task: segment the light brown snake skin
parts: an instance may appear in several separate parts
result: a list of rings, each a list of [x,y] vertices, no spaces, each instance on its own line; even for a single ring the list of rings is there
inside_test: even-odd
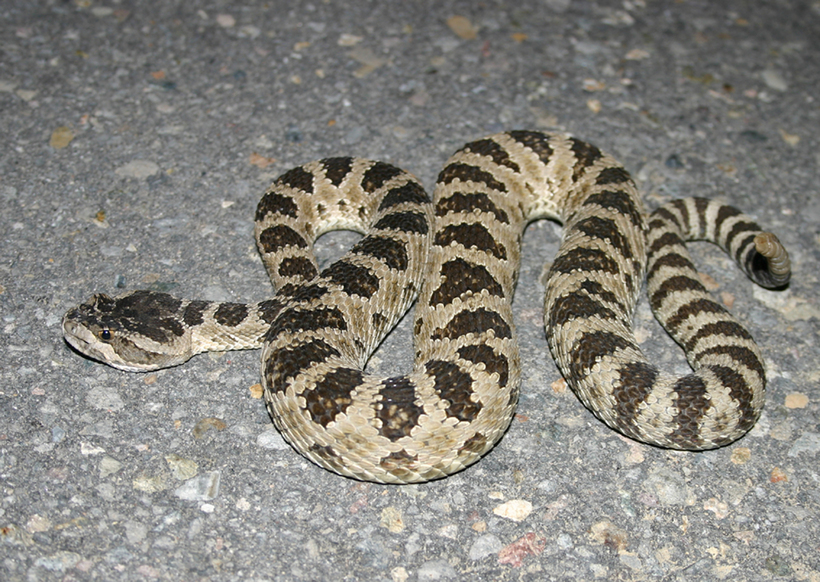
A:
[[[623,166],[590,144],[566,136],[516,130],[471,142],[451,157],[440,174],[432,204],[414,177],[388,164],[352,158],[329,158],[295,168],[280,176],[260,201],[256,216],[257,243],[278,294],[272,299],[251,305],[179,300],[163,293],[138,291],[113,299],[101,294],[67,313],[62,324],[67,342],[86,355],[125,370],[147,370],[179,364],[201,351],[262,347],[263,380],[268,408],[278,429],[299,452],[327,469],[353,478],[388,483],[411,483],[440,478],[472,464],[493,447],[507,429],[517,404],[521,370],[510,304],[519,269],[520,238],[528,221],[552,218],[564,223],[563,240],[548,277],[545,302],[546,332],[551,351],[570,387],[597,417],[626,436],[662,447],[699,450],[722,446],[742,436],[754,425],[764,405],[765,375],[762,357],[748,332],[704,291],[683,242],[697,238],[719,243],[757,284],[781,287],[789,282],[789,257],[779,241],[730,206],[695,198],[671,202],[647,218],[634,184]],[[695,373],[679,378],[663,374],[644,357],[632,333],[632,315],[647,268],[650,304],[661,322],[684,348]],[[418,295],[415,317],[415,370],[407,376],[380,379],[362,371],[370,355]],[[319,274],[312,247],[320,233],[342,228],[366,234],[344,257]]]

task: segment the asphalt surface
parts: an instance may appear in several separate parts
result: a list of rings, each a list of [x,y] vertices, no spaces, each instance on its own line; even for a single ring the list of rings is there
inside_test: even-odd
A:
[[[818,317],[819,233],[820,2],[812,1],[632,1],[526,0],[519,2],[172,2],[4,0],[0,19],[0,354],[0,580],[369,580],[820,580],[820,458]],[[560,130],[587,139],[618,157],[633,174],[650,207],[687,194],[720,198],[740,207],[780,235],[793,258],[793,283],[781,293],[756,289],[718,249],[693,244],[699,267],[719,298],[750,328],[765,356],[770,379],[764,416],[751,433],[732,446],[705,453],[669,452],[627,441],[597,421],[561,383],[541,329],[541,272],[556,250],[561,227],[545,221],[531,225],[524,239],[524,261],[515,307],[525,369],[518,415],[500,445],[472,468],[439,482],[403,487],[365,484],[334,475],[303,459],[279,438],[258,395],[259,354],[251,352],[199,356],[181,367],[148,374],[124,373],[82,358],[63,343],[59,323],[64,311],[96,292],[116,293],[147,286],[183,296],[240,301],[264,298],[271,292],[252,240],[252,211],[271,179],[293,166],[330,155],[356,155],[386,160],[412,171],[430,187],[447,156],[467,141],[505,129]],[[634,324],[651,356],[672,371],[686,371],[685,359],[652,318],[644,300]],[[407,317],[370,362],[369,370],[387,374],[407,372],[412,364]],[[323,262],[338,254],[357,237],[345,233],[322,239]]]

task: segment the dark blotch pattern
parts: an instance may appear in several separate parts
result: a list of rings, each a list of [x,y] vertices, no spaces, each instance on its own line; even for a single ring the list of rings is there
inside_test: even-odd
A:
[[[575,224],[574,228],[581,231],[589,237],[607,241],[620,252],[622,256],[629,259],[633,257],[632,248],[628,241],[621,232],[613,220],[593,216],[582,220]]]
[[[285,225],[277,225],[264,229],[259,236],[259,242],[262,248],[265,253],[275,253],[286,247],[291,246],[301,248],[305,248],[308,246],[303,237],[291,228]]]
[[[752,243],[755,234],[761,231],[761,229],[757,223],[749,221],[739,221],[733,225],[726,237],[726,241],[727,247],[733,245],[736,237],[745,236],[745,241],[739,245],[738,250],[741,251],[735,258],[739,263],[742,255],[742,250],[745,250],[745,247]]]
[[[497,373],[499,376],[499,384],[501,388],[506,387],[509,377],[509,364],[507,358],[500,354],[496,354],[492,347],[485,345],[471,345],[461,347],[458,351],[458,356],[474,364],[483,363],[485,367],[485,371],[489,374]]]
[[[596,184],[600,185],[617,184],[631,181],[631,178],[628,172],[623,167],[617,166],[607,168],[601,171],[596,178]]]
[[[438,231],[436,234],[434,242],[437,246],[445,247],[454,242],[459,243],[467,249],[474,249],[491,254],[497,259],[506,260],[507,256],[505,247],[497,242],[484,225],[473,223],[463,223],[450,225]]]
[[[381,422],[379,433],[393,442],[405,436],[411,436],[412,429],[417,426],[419,417],[424,412],[422,407],[418,405],[414,386],[408,378],[390,378],[384,381],[379,393],[380,399],[376,406],[376,416]]]
[[[326,361],[329,357],[337,357],[341,354],[334,348],[320,339],[314,339],[303,343],[297,343],[272,353],[265,364],[265,376],[269,388],[278,392],[284,392],[287,387],[287,382],[312,366]]]
[[[599,271],[608,273],[617,276],[620,272],[617,262],[610,257],[606,252],[599,249],[577,247],[561,255],[555,260],[552,266],[552,271],[560,273],[571,273],[575,271],[580,271],[584,272],[593,271]]]
[[[269,191],[264,194],[257,207],[255,218],[257,222],[263,220],[268,214],[276,214],[296,218],[298,215],[298,208],[294,200],[290,197],[273,191]]]
[[[681,210],[688,225],[688,236],[696,238],[702,238],[705,233],[705,219],[707,207],[710,203],[709,199],[694,196],[693,200],[695,207],[695,215],[691,216],[687,210]],[[674,200],[673,204],[680,207],[687,208],[686,204],[681,200]]]
[[[317,273],[317,269],[311,261],[304,257],[286,257],[279,263],[278,272],[280,276],[288,278],[293,277],[297,277],[304,281],[308,281],[316,277]]]
[[[583,334],[571,349],[569,353],[574,368],[585,375],[585,371],[589,370],[602,358],[613,355],[616,351],[632,347],[638,349],[628,339],[613,333],[604,331],[596,331]]]
[[[488,194],[482,192],[470,193],[465,193],[457,192],[447,198],[441,199],[436,204],[435,212],[437,216],[444,216],[453,212],[466,213],[471,213],[475,210],[494,214],[496,220],[505,224],[509,224],[509,218],[507,214],[504,210],[497,207],[491,200]]]
[[[506,151],[499,144],[492,140],[488,139],[484,139],[466,144],[462,150],[484,156],[490,157],[494,163],[507,167],[518,173],[520,169],[518,165],[510,159]]]
[[[232,303],[221,303],[213,315],[216,323],[229,327],[235,327],[241,323],[248,315],[248,308],[246,304]]]
[[[404,448],[397,452],[392,452],[381,459],[379,464],[382,469],[398,477],[407,476],[411,476],[416,473],[417,467],[418,455],[411,455]]]
[[[109,311],[113,316],[102,317],[102,323],[105,327],[116,329],[118,320],[124,329],[144,336],[153,341],[164,343],[176,337],[184,336],[185,329],[179,320],[182,301],[168,294],[141,290],[107,302],[103,307],[103,313]]]
[[[548,164],[553,153],[553,151],[548,141],[543,134],[536,132],[520,130],[509,132],[509,135],[517,142],[532,150],[538,156],[542,163]]]
[[[722,205],[719,210],[716,216],[715,222],[716,228],[716,232],[720,232],[721,227],[726,220],[732,218],[741,214],[739,210],[733,207],[726,205]]]
[[[670,267],[679,270],[695,270],[694,266],[689,259],[679,254],[673,252],[656,259],[647,273],[647,279],[652,279],[660,269]]]
[[[341,413],[345,411],[352,402],[352,393],[363,381],[363,372],[357,369],[345,368],[337,368],[330,372],[310,389],[305,391],[302,395],[306,402],[306,408],[313,421],[325,428]]]
[[[334,283],[342,287],[345,293],[349,295],[357,295],[363,298],[368,299],[378,291],[380,283],[379,278],[367,268],[349,263],[343,260],[338,261],[322,272],[322,277],[328,278]]]
[[[603,302],[613,304],[620,305],[623,312],[625,309],[620,303],[615,294],[607,289],[598,282],[590,280],[584,280],[579,287],[579,291],[584,291],[591,295],[599,298]]]
[[[206,301],[191,301],[185,308],[183,314],[183,322],[189,326],[194,326],[202,324],[204,321],[203,315],[205,310],[210,306],[210,303]]]
[[[678,308],[675,313],[666,321],[665,326],[672,334],[689,318],[704,313],[716,314],[722,316],[728,315],[726,309],[711,299],[705,298],[700,298],[685,304]]]
[[[684,347],[690,353],[701,339],[714,335],[720,335],[728,337],[740,338],[752,341],[752,337],[746,329],[738,323],[731,321],[719,321],[702,326],[686,343]]]
[[[278,299],[274,298],[272,299],[265,300],[257,304],[257,314],[260,319],[269,324],[273,322],[279,313],[282,307],[282,303]]]
[[[659,373],[656,368],[646,363],[637,362],[623,365],[619,371],[620,376],[619,381],[613,385],[613,396],[616,402],[617,416],[620,428],[627,434],[634,434],[634,425],[639,413],[639,407],[651,391]]]
[[[684,232],[685,228],[681,223],[677,215],[664,206],[655,210],[650,216],[650,224],[653,224],[652,228],[657,228],[663,226],[664,221],[669,222],[677,228]]]
[[[431,295],[430,304],[434,306],[439,304],[448,305],[456,298],[462,297],[466,294],[478,294],[485,290],[492,296],[503,296],[503,289],[484,266],[472,264],[462,259],[454,259],[442,265],[441,273],[444,279],[442,283]]]
[[[597,161],[602,157],[601,151],[595,146],[584,141],[574,138],[570,138],[571,148],[576,158],[576,162],[573,168],[573,180],[578,180],[583,173]]]
[[[618,319],[617,314],[607,307],[601,304],[597,297],[579,292],[575,292],[558,298],[554,303],[548,317],[548,328],[551,330],[556,329],[562,325],[582,317],[585,318],[595,315],[605,319]]]
[[[159,314],[169,314],[177,312],[181,306],[182,300],[165,293],[143,290],[139,290],[121,297],[108,304],[111,306],[110,310],[125,311],[148,311]]]
[[[507,191],[506,186],[502,183],[496,180],[492,174],[477,167],[462,163],[451,163],[442,170],[438,177],[438,182],[444,184],[448,184],[457,179],[463,182],[485,183],[491,189],[503,192]]]
[[[430,201],[429,197],[423,188],[417,182],[409,182],[401,186],[391,189],[384,197],[379,207],[379,212],[403,203],[425,204]]]
[[[322,297],[328,293],[328,288],[323,285],[312,283],[311,284],[295,286],[292,293],[285,293],[284,295],[292,298],[295,302],[304,303],[308,303],[314,300]],[[283,294],[281,289],[279,294]]]
[[[338,187],[349,173],[352,167],[352,158],[348,157],[334,157],[321,160],[322,165],[325,173],[325,177],[330,181],[333,186]]]
[[[649,299],[653,310],[657,310],[666,297],[672,293],[689,290],[698,291],[705,294],[706,290],[700,282],[690,277],[684,276],[674,276],[665,280]]]
[[[388,322],[387,318],[379,313],[373,313],[371,316],[371,324],[373,328],[377,333],[381,333],[385,328]]]
[[[417,212],[407,211],[409,212],[400,212],[389,214],[378,221],[373,228],[383,230],[394,230],[404,232],[422,234],[426,234],[430,228],[427,220],[424,215]]]
[[[732,358],[736,362],[753,371],[763,380],[765,380],[765,371],[761,362],[757,355],[751,350],[744,346],[722,345],[718,345],[702,351],[697,354],[697,361],[701,361],[708,356],[725,354]]]
[[[694,374],[690,374],[679,379],[671,389],[679,395],[675,404],[678,410],[678,414],[675,418],[677,426],[668,436],[670,440],[680,446],[697,448],[701,441],[700,436],[700,425],[705,414],[711,406],[707,393],[707,388],[704,380]]]
[[[397,239],[378,236],[369,236],[362,239],[351,249],[351,253],[373,257],[385,263],[389,268],[394,270],[403,271],[407,269],[409,260],[405,243]]]
[[[752,392],[742,375],[735,370],[721,366],[711,366],[710,369],[720,379],[724,386],[729,387],[732,399],[737,402],[741,418],[738,424],[738,428],[744,432],[750,430],[757,420],[758,415],[750,404],[752,400]]]
[[[368,193],[372,193],[383,186],[389,180],[403,173],[401,169],[383,162],[375,162],[364,174],[362,181],[362,187]]]
[[[337,307],[318,307],[314,309],[306,309],[295,306],[283,311],[271,327],[268,333],[269,340],[276,337],[285,332],[293,332],[312,331],[322,329],[334,329],[342,331],[348,328],[343,314]]]
[[[487,439],[481,432],[477,432],[473,436],[466,440],[458,452],[459,456],[466,455],[482,454],[486,449],[488,445]]]
[[[281,175],[276,181],[278,183],[283,184],[295,189],[302,190],[311,194],[314,192],[313,183],[313,175],[302,167],[296,167]]]
[[[657,254],[666,247],[679,247],[684,245],[683,239],[676,233],[671,231],[667,231],[653,241],[648,250],[648,254],[651,256]]]
[[[607,190],[590,195],[584,202],[584,206],[593,204],[612,211],[619,214],[629,217],[630,222],[637,228],[642,228],[644,222],[642,214],[632,198],[628,193],[620,190]]]
[[[470,333],[480,334],[488,331],[493,332],[496,338],[505,339],[512,337],[512,331],[510,327],[498,313],[482,308],[472,311],[461,311],[454,316],[447,325],[434,331],[431,336],[432,340],[455,339]]]
[[[474,402],[469,398],[472,393],[472,376],[462,371],[455,363],[434,360],[426,363],[426,371],[435,378],[434,389],[440,398],[448,402],[446,410],[447,414],[456,418],[460,421],[470,422],[476,418],[482,407],[480,403]]]

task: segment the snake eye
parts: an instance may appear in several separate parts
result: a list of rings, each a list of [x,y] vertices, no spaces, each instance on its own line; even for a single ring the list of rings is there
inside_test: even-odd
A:
[[[112,338],[112,334],[109,328],[104,328],[99,332],[100,338],[104,341],[110,341]]]

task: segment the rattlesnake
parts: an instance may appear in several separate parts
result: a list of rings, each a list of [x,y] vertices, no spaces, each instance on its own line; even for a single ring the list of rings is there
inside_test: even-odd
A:
[[[366,481],[406,483],[437,479],[466,467],[490,450],[508,428],[519,396],[520,364],[510,302],[519,272],[520,242],[525,224],[539,218],[557,219],[564,224],[563,239],[546,283],[545,320],[548,344],[567,382],[587,408],[610,427],[633,439],[663,447],[698,450],[722,446],[739,438],[753,426],[763,408],[765,380],[762,356],[747,331],[705,292],[683,242],[698,237],[719,243],[754,281],[766,287],[783,287],[789,280],[789,256],[778,241],[732,207],[698,198],[674,201],[647,218],[635,186],[624,167],[596,147],[568,136],[514,130],[469,143],[453,155],[439,175],[433,203],[414,176],[385,163],[352,158],[329,158],[292,169],[277,179],[257,205],[255,234],[266,268],[277,290],[275,297],[252,305],[181,300],[160,292],[136,291],[117,298],[100,295],[66,313],[62,326],[68,343],[89,356],[125,370],[146,370],[175,365],[202,351],[262,347],[262,374],[267,404],[277,428],[300,453],[329,470]],[[632,331],[632,313],[647,270],[650,303],[659,320],[684,348],[696,373],[678,379],[659,372],[642,353]],[[379,378],[363,372],[367,359],[417,296],[414,371],[403,377]],[[314,239],[330,229],[352,229],[366,234],[347,254],[320,274],[312,251]]]

